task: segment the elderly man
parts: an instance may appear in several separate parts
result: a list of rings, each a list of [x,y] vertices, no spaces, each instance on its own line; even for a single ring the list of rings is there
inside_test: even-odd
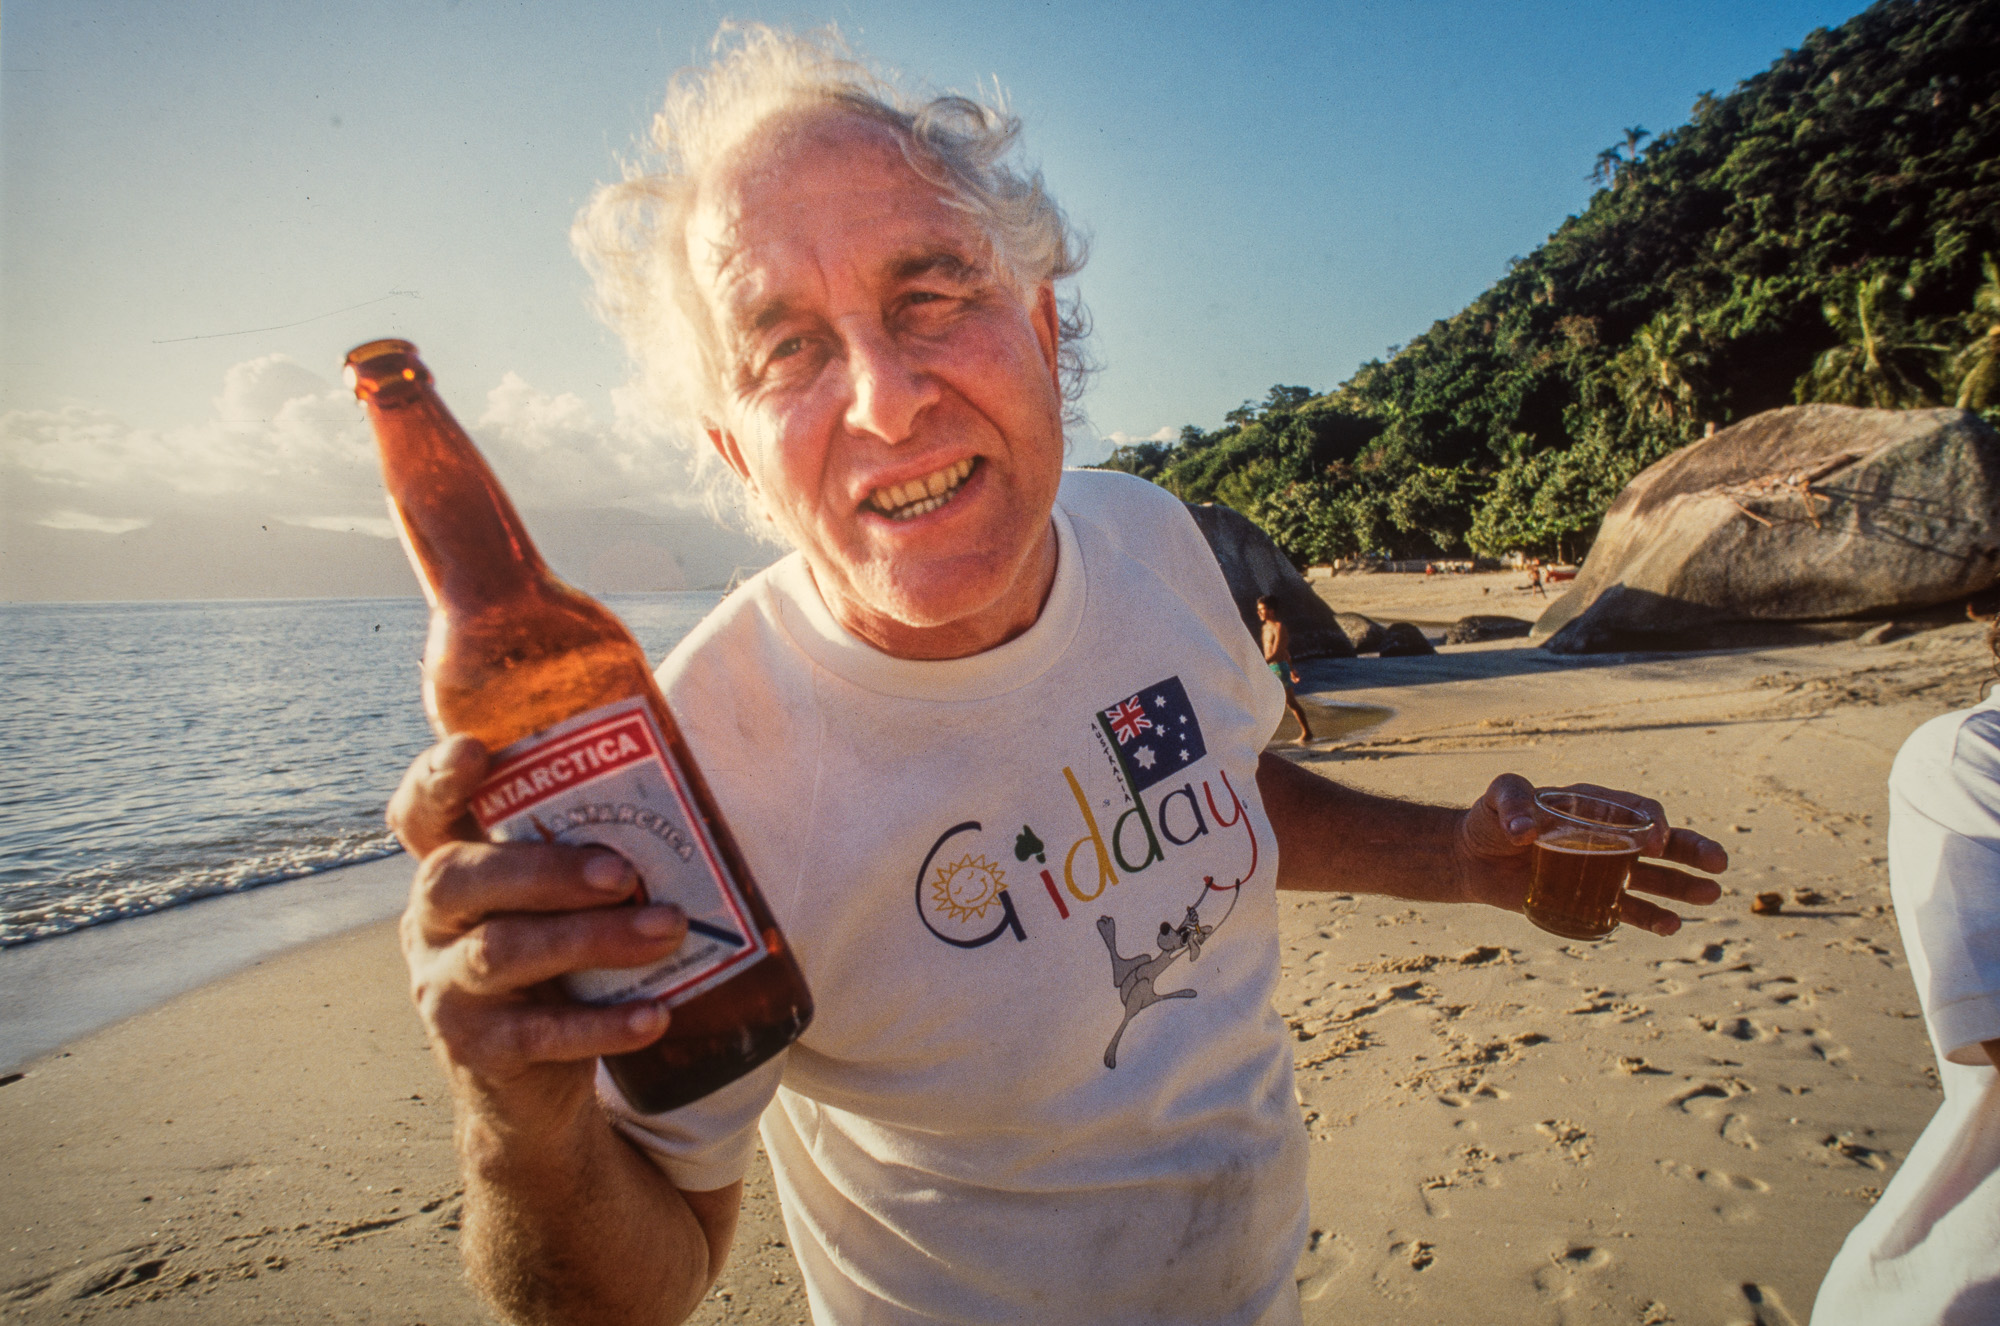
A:
[[[659,677],[737,837],[802,962],[818,1003],[817,1020],[796,1046],[751,1076],[683,1110],[639,1116],[591,1061],[650,1044],[671,1015],[647,1003],[592,1009],[550,994],[550,979],[571,969],[631,965],[670,953],[685,933],[671,907],[608,905],[631,891],[629,868],[617,856],[556,845],[503,847],[461,841],[463,807],[487,754],[466,741],[447,742],[413,765],[390,817],[421,865],[403,930],[417,1001],[449,1071],[466,1177],[465,1255],[483,1292],[513,1320],[615,1323],[681,1320],[725,1261],[758,1119],[817,1321],[829,1322],[1298,1322],[1292,1271],[1306,1229],[1305,1138],[1293,1095],[1289,1043],[1270,1002],[1279,967],[1274,888],[1361,891],[1520,910],[1534,830],[1530,787],[1501,777],[1469,811],[1388,802],[1322,779],[1263,752],[1285,702],[1186,511],[1154,486],[1124,476],[1062,470],[1065,389],[1073,385],[1075,316],[1066,316],[1053,284],[1079,265],[1040,179],[1005,164],[1014,125],[956,97],[907,104],[825,45],[756,29],[699,80],[681,86],[660,118],[667,168],[610,187],[579,227],[607,306],[663,392],[702,420],[702,431],[755,510],[796,551],[732,597],[661,668]],[[1659,809],[1648,853],[1710,872],[1723,868],[1721,848],[1686,830],[1668,831]],[[1641,865],[1634,885],[1672,900],[1711,902],[1714,884],[1663,865]],[[1665,935],[1679,924],[1667,909],[1629,898],[1624,920]]]

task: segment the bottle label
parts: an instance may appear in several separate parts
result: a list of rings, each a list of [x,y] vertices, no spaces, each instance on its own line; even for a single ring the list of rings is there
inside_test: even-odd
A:
[[[651,997],[675,1005],[687,1001],[761,958],[767,950],[742,895],[687,790],[687,781],[667,745],[644,698],[636,697],[589,711],[501,750],[489,779],[472,795],[472,815],[493,842],[542,841],[601,845],[618,852],[636,868],[647,900],[678,905],[689,918],[689,934],[680,948],[660,962],[636,968],[590,970],[569,974],[564,983],[572,997],[597,1005]]]

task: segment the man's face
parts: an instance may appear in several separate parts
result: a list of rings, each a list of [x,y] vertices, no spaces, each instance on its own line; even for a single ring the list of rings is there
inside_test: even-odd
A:
[[[769,124],[704,182],[688,228],[689,255],[721,346],[720,416],[709,436],[788,539],[801,549],[830,608],[847,628],[894,655],[949,658],[992,647],[1033,623],[1053,576],[1055,544],[1049,517],[1061,471],[1062,441],[1055,301],[1047,286],[1023,294],[995,269],[982,231],[909,168],[888,128],[848,113],[818,110]]]

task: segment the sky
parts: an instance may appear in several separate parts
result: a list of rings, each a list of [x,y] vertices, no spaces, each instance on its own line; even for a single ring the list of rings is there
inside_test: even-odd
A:
[[[1001,88],[1024,123],[1026,153],[1092,245],[1078,288],[1093,317],[1097,375],[1071,460],[1097,461],[1116,443],[1206,426],[1278,382],[1326,389],[1464,305],[1589,201],[1592,161],[1629,126],[1672,129],[1704,90],[1725,93],[1818,27],[1836,26],[1864,7],[1855,0],[1522,0],[1518,3],[986,3],[504,3],[499,0],[12,0],[0,36],[0,601],[410,594],[414,585],[388,528],[367,428],[338,375],[347,348],[384,335],[417,342],[453,409],[486,451],[557,568],[592,590],[699,588],[774,552],[709,520],[679,458],[636,401],[622,348],[594,318],[567,230],[596,185],[618,177],[676,70],[701,62],[723,20],[837,26],[865,54],[914,83],[950,91]]]

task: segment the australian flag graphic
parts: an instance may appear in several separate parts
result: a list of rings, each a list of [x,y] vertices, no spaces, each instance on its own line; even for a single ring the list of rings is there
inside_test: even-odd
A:
[[[1098,720],[1110,738],[1120,765],[1134,794],[1141,792],[1198,761],[1205,755],[1205,744],[1198,721],[1182,684],[1176,675],[1145,688],[1097,714]]]

